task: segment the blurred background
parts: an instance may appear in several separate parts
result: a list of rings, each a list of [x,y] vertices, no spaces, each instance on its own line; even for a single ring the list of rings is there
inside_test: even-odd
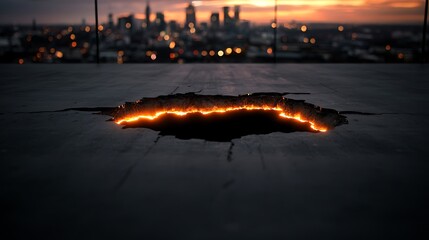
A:
[[[280,0],[276,1],[240,0],[210,0],[196,1],[174,0],[79,0],[69,1],[47,0],[1,0],[0,5],[0,62],[21,64],[40,63],[91,63],[99,61],[103,63],[247,63],[280,62],[303,63],[409,63],[423,61],[422,47],[425,0]],[[95,5],[97,1],[99,22],[96,26]],[[97,52],[97,31],[99,35],[99,47]]]

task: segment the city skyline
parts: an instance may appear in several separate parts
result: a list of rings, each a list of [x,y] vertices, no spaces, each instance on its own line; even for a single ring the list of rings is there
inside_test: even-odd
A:
[[[304,0],[296,1],[278,0],[279,6],[278,16],[280,22],[288,22],[293,20],[307,22],[369,23],[390,23],[397,24],[420,23],[423,19],[424,0],[374,0],[370,1],[364,0],[318,0],[314,1]],[[0,3],[0,24],[30,24],[34,18],[39,24],[80,24],[83,18],[89,23],[93,23],[93,2],[85,0],[76,0],[72,2],[64,2],[60,3],[50,0],[5,0]],[[151,0],[150,4],[151,8],[151,19],[155,18],[156,12],[163,12],[167,21],[174,20],[182,24],[186,21],[185,9],[191,1],[196,9],[196,17],[198,22],[210,22],[211,13],[222,13],[222,7],[227,6],[231,7],[230,15],[233,15],[234,6],[241,5],[240,18],[258,24],[264,24],[272,22],[274,1],[240,0],[207,0],[203,1],[169,0]],[[113,13],[115,17],[135,14],[136,18],[144,19],[146,10],[146,0],[99,0],[100,16],[100,22],[107,22],[108,13]]]

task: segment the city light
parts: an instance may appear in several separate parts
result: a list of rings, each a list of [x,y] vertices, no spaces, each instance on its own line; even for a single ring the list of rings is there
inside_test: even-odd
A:
[[[123,58],[125,54],[124,51],[120,50],[117,52],[117,64],[122,64],[124,63],[124,59]]]
[[[56,57],[61,59],[61,57],[62,59],[64,55],[63,54],[61,51],[57,51],[55,54]]]
[[[173,41],[174,42],[170,42],[169,47],[170,49],[174,49],[176,47],[176,43]]]
[[[416,46],[419,46],[420,31],[412,25],[412,30],[399,25],[384,29],[373,26],[363,26],[344,23],[310,23],[286,18],[280,13],[281,19],[266,18],[265,23],[256,24],[243,18],[246,14],[239,6],[233,8],[232,2],[213,10],[208,18],[208,22],[198,16],[203,10],[204,3],[198,4],[192,1],[180,11],[180,16],[168,11],[164,12],[158,9],[153,13],[149,7],[145,13],[123,14],[116,16],[112,12],[107,15],[107,21],[103,20],[102,24],[91,26],[82,20],[82,24],[26,27],[10,37],[14,43],[19,43],[17,49],[24,49],[20,52],[12,52],[15,56],[11,57],[15,63],[21,58],[46,63],[55,62],[57,50],[68,52],[61,62],[96,62],[98,49],[102,52],[104,62],[140,62],[147,63],[155,61],[160,63],[175,62],[272,62],[274,58],[280,62],[328,62],[337,60],[359,62],[415,62],[422,58]],[[100,45],[92,44],[94,37],[99,38]],[[119,51],[127,52],[127,56],[116,56]],[[392,51],[392,44],[402,51]],[[179,16],[186,17],[186,21],[182,23]],[[97,25],[97,34],[93,31]],[[273,38],[277,40],[275,46]],[[355,41],[351,45],[348,41]],[[146,15],[151,16],[147,20]],[[405,42],[409,46],[403,46]],[[149,6],[150,1],[145,4]]]

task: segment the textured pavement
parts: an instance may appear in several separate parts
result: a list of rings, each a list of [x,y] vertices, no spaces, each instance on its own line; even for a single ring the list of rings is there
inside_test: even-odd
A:
[[[274,65],[254,64],[190,65],[0,65],[0,123],[3,128],[0,132],[0,195],[4,230],[0,231],[1,239],[429,239],[429,140],[429,65],[369,65],[313,64],[304,65],[282,64]],[[81,107],[109,107],[146,97],[199,91],[203,94],[218,94],[235,95],[256,92],[306,92],[310,95],[288,95],[294,99],[302,99],[322,107],[345,111],[372,112],[380,115],[348,115],[349,124],[338,127],[326,133],[295,132],[245,136],[230,143],[209,142],[202,140],[182,140],[169,136],[160,137],[157,132],[146,129],[123,129],[105,116],[76,111],[33,113]]]

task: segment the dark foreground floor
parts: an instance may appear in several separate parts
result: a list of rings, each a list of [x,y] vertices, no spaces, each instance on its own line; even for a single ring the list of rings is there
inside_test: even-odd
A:
[[[280,65],[30,65],[0,65],[0,126],[0,189],[2,228],[0,238],[5,239],[429,239],[429,119],[429,67],[425,65]],[[231,143],[219,143],[200,140],[182,140],[169,136],[158,137],[158,132],[140,128],[122,129],[114,123],[105,121],[107,117],[86,112],[28,113],[78,107],[109,107],[146,97],[202,90],[200,94],[240,94],[265,91],[290,92],[307,92],[311,95],[289,95],[295,99],[303,99],[320,106],[343,111],[359,111],[385,114],[372,116],[348,115],[349,123],[326,133],[296,132],[246,136]]]

